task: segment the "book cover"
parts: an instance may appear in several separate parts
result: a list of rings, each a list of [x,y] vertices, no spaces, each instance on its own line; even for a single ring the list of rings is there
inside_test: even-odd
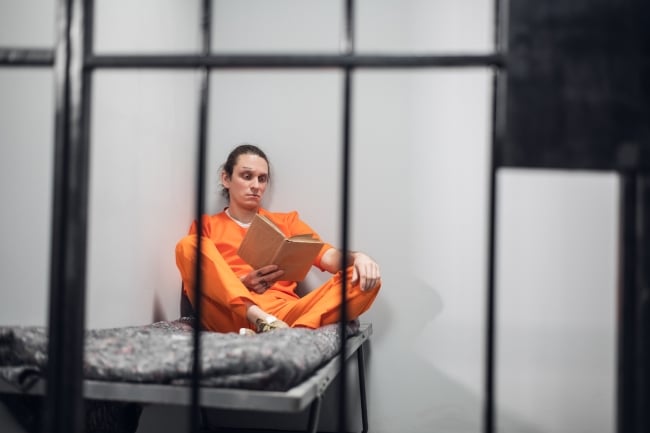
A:
[[[277,265],[285,272],[280,280],[293,281],[302,281],[309,271],[315,258],[323,246],[323,242],[315,238],[309,233],[288,237],[266,216],[256,214],[238,250],[238,255],[255,269],[271,264]]]

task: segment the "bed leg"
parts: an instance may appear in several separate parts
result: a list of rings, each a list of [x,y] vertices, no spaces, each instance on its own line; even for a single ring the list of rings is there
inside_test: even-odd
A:
[[[204,407],[200,407],[199,414],[200,414],[200,418],[198,424],[200,431],[201,432],[205,431],[209,431],[207,411],[208,410]]]
[[[310,412],[307,431],[309,433],[316,433],[318,428],[319,420],[321,405],[321,396],[317,396],[311,404],[310,408]]]
[[[367,410],[366,387],[365,372],[364,349],[364,343],[357,350],[358,371],[360,394],[361,407],[362,421],[362,433],[368,433],[368,417]]]

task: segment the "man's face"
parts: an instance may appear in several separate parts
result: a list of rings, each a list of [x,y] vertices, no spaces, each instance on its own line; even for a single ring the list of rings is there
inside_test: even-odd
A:
[[[234,207],[238,207],[250,210],[258,208],[265,191],[268,184],[268,165],[265,159],[253,154],[244,154],[239,156],[237,162],[234,167],[232,176],[230,178],[226,173],[222,173],[222,183],[229,191],[230,205]]]

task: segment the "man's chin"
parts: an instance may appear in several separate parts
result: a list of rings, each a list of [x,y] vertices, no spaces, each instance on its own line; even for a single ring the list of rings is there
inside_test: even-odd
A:
[[[258,198],[259,199],[249,199],[245,201],[245,207],[249,210],[253,210],[257,209],[260,205],[260,201],[262,201]]]

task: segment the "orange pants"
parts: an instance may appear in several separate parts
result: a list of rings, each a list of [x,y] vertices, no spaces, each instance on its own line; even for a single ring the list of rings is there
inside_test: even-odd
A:
[[[338,323],[340,315],[342,271],[336,274],[321,286],[302,297],[271,287],[262,295],[248,290],[229,266],[212,241],[201,236],[202,301],[202,325],[204,329],[219,332],[236,332],[241,328],[254,328],[246,317],[247,302],[254,304],[293,327],[315,328],[329,324]],[[197,239],[196,235],[190,235],[180,240],[176,247],[176,261],[182,277],[184,289],[195,306],[194,289]],[[369,308],[377,295],[381,285],[367,291],[362,291],[358,285],[350,282],[352,271],[349,267],[347,274],[346,296],[347,300],[347,315],[349,319],[355,319]]]

